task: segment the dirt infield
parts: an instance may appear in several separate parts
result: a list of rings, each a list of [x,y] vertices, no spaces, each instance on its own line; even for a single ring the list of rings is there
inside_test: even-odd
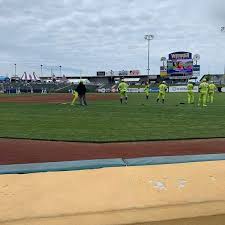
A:
[[[32,95],[14,96],[6,95],[0,96],[0,103],[9,103],[7,102],[14,103],[60,103],[71,102],[71,101],[73,97],[71,94],[49,94],[45,95]],[[118,99],[118,96],[115,94],[89,94],[87,95],[87,99],[88,101],[105,100],[114,100]]]
[[[86,160],[96,159],[129,158],[160,156],[189,155],[208,154],[225,153],[225,139],[196,140],[184,141],[173,141],[151,142],[120,143],[98,144],[85,143],[63,142],[38,141],[24,140],[16,140],[0,139],[0,165],[15,164],[30,163],[53,162],[63,161]]]

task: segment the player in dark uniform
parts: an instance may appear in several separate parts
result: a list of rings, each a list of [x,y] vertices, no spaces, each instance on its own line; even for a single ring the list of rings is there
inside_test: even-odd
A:
[[[76,91],[77,92],[79,97],[80,105],[84,106],[85,104],[87,107],[86,94],[87,90],[85,85],[84,85],[83,81],[80,81],[79,85],[77,86]]]

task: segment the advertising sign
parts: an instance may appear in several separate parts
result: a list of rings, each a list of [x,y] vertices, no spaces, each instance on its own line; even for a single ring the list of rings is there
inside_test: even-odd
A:
[[[121,77],[126,76],[139,76],[141,74],[140,71],[141,70],[130,70],[128,71],[129,70],[114,71],[112,70],[105,73],[106,76],[123,76]],[[99,71],[101,72],[97,72],[97,76],[99,74],[103,74],[103,72]]]
[[[110,93],[111,91],[111,89],[107,88],[101,88],[97,89],[97,92],[100,93]]]
[[[200,71],[200,65],[194,65],[193,67],[193,71]]]
[[[158,93],[159,92],[159,88],[157,87],[150,87],[150,92],[154,93]]]
[[[124,70],[120,71],[119,72],[119,76],[128,76],[129,72]]]
[[[169,60],[175,60],[188,59],[192,59],[192,53],[188,52],[176,52],[169,54]]]
[[[200,65],[194,65],[193,68],[193,76],[195,77],[199,77],[200,75]]]
[[[143,93],[145,89],[143,88],[128,88],[128,91],[126,92],[131,93]]]
[[[106,74],[106,72],[104,71],[98,71],[97,74],[97,76],[105,76]]]
[[[140,74],[140,70],[131,70],[130,72],[129,70],[129,75],[132,76],[139,76]]]
[[[167,77],[168,73],[167,72],[167,68],[165,66],[161,66],[160,69],[160,76],[163,77]]]
[[[182,75],[184,74],[180,75],[176,74],[178,75],[173,76],[175,75],[169,77],[170,80],[187,80],[192,78],[194,76],[190,75],[186,75],[188,74],[184,75],[186,74]]]
[[[106,72],[106,76],[111,76],[111,77],[115,76],[119,76],[119,73],[115,71],[111,70],[111,71]]]
[[[169,92],[174,93],[181,92],[179,93],[183,92],[187,92],[188,90],[187,91],[187,86],[170,86],[169,88]],[[193,92],[197,93],[199,90],[198,86],[194,86],[194,88]]]

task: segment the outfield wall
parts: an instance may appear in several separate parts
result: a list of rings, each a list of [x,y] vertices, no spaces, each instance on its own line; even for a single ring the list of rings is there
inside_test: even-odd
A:
[[[60,225],[64,224],[69,225],[123,225],[127,224],[164,225],[212,225],[217,221],[218,225],[224,224],[225,206],[225,178],[225,161],[214,162],[180,164],[153,166],[113,168],[72,172],[45,173],[21,175],[4,175],[0,176],[0,197],[1,201],[0,208],[0,225],[22,225],[26,224],[33,225]]]
[[[188,91],[187,88],[187,86],[169,86],[168,92],[173,93],[184,93]],[[145,89],[143,88],[129,88],[128,91],[128,93],[144,93],[145,91]],[[157,87],[150,87],[150,92],[156,93],[159,92],[159,88]],[[196,93],[200,92],[199,91],[199,87],[197,86],[195,86],[193,91]]]

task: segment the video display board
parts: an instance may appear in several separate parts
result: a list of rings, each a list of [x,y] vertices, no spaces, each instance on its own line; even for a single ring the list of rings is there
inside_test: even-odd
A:
[[[169,55],[169,59],[167,62],[167,73],[171,75],[189,75],[193,73],[193,64],[192,53],[186,52],[174,52],[176,53],[172,53]]]

